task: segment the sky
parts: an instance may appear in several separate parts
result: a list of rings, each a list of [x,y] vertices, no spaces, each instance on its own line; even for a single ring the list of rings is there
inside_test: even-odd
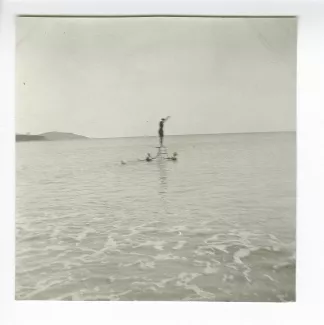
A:
[[[18,17],[16,21],[16,132],[38,134],[51,131],[70,132],[91,137],[157,136],[159,120],[163,117],[172,116],[165,126],[165,135],[295,131],[296,117],[296,66],[297,20],[293,18],[246,18],[160,17],[88,18]]]

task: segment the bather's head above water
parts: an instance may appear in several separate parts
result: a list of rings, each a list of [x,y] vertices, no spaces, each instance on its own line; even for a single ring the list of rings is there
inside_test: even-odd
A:
[[[147,153],[147,155],[145,159],[147,160],[145,161],[152,161],[153,158],[152,157],[150,153]]]

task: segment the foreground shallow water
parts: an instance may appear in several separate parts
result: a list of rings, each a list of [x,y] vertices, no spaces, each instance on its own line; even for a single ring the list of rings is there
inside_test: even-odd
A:
[[[179,152],[179,162],[156,161],[151,163],[134,161],[155,146],[156,139],[149,138],[56,142],[17,143],[16,283],[16,299],[31,300],[189,300],[216,301],[295,301],[295,134],[249,134],[239,135],[167,137],[168,149]],[[119,163],[121,159],[128,160],[126,166]]]

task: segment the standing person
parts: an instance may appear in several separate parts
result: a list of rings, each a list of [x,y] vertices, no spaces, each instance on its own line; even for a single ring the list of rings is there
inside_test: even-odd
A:
[[[162,118],[159,123],[159,132],[158,130],[160,141],[160,147],[163,147],[164,130],[163,127],[164,129],[164,123],[171,117],[169,116],[165,118]]]

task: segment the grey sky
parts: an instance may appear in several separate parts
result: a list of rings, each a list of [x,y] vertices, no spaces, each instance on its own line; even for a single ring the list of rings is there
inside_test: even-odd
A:
[[[16,117],[17,133],[30,132],[34,134],[50,131],[72,132],[88,136],[101,137],[156,135],[160,118],[168,115],[172,117],[166,126],[166,134],[199,134],[231,132],[295,131],[296,111],[296,35],[297,21],[292,18],[84,18],[27,18],[17,18],[17,74]]]

